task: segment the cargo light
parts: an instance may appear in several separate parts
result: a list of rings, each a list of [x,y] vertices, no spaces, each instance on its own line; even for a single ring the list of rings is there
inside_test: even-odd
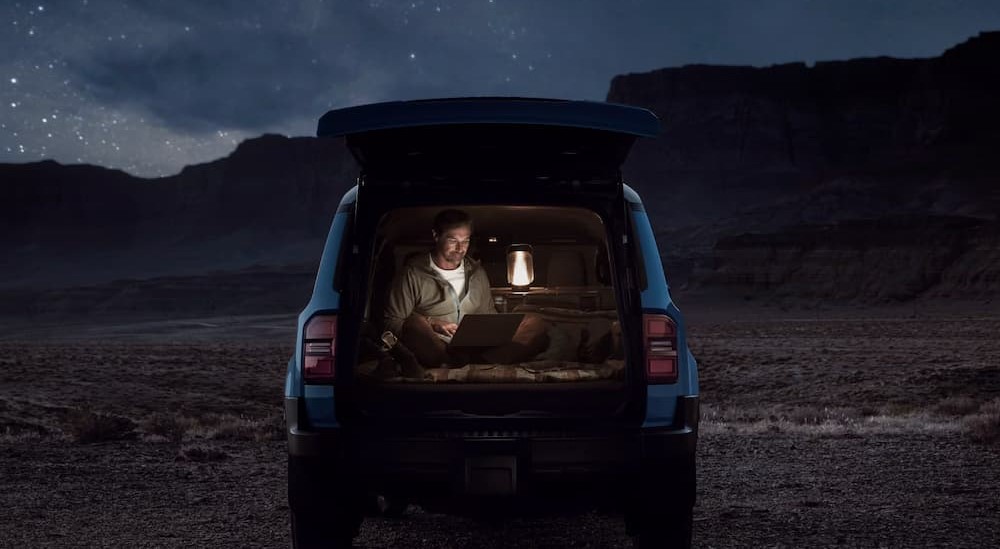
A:
[[[332,383],[334,379],[334,363],[336,347],[336,329],[337,319],[336,315],[318,315],[311,318],[306,324],[304,331],[303,350],[303,376],[306,382],[315,383]]]
[[[656,314],[643,314],[643,338],[645,351],[647,380],[648,384],[664,384],[675,383],[678,378],[677,330],[675,322],[669,316]]]
[[[532,246],[525,244],[513,244],[508,247],[507,254],[507,279],[514,290],[527,290],[534,279],[533,256],[533,251]]]

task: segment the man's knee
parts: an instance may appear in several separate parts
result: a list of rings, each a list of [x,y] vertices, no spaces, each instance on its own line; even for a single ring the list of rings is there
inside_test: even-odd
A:
[[[447,360],[446,343],[436,336],[427,319],[421,315],[411,315],[403,323],[400,339],[406,347],[414,353],[424,367],[437,367]]]
[[[539,315],[532,313],[525,313],[525,316],[519,326],[515,336],[515,340],[530,346],[545,345],[548,339],[548,322]]]
[[[490,362],[505,364],[520,362],[529,360],[548,346],[548,322],[541,317],[532,313],[526,313],[511,342],[484,352],[483,357]]]

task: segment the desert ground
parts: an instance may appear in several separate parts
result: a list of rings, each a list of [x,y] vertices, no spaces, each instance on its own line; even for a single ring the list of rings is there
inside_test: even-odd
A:
[[[1000,312],[983,303],[951,308],[926,305],[834,309],[701,304],[686,308],[690,344],[700,364],[703,417],[699,443],[699,490],[695,518],[696,547],[1000,547]],[[281,410],[284,370],[294,342],[294,314],[212,318],[2,322],[0,330],[0,547],[285,547],[289,545]],[[436,514],[412,506],[402,519],[368,518],[357,547],[533,548],[552,547],[630,547],[619,516],[599,511],[489,522]]]

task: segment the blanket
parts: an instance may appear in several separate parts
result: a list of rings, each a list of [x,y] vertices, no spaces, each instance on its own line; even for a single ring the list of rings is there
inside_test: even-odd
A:
[[[608,360],[603,363],[594,364],[566,361],[542,360],[512,364],[471,364],[458,368],[439,368],[427,369],[424,379],[397,377],[380,380],[391,383],[513,383],[570,382],[620,379],[624,378],[624,360]],[[374,380],[375,362],[359,364],[358,372],[363,379]]]

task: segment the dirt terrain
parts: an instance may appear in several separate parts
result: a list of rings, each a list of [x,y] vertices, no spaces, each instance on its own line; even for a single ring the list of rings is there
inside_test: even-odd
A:
[[[936,311],[922,307],[829,310],[689,308],[690,341],[700,363],[704,415],[699,446],[699,498],[695,513],[697,547],[990,547],[1000,543],[1000,318],[989,306]],[[0,517],[0,547],[281,547],[289,545],[281,414],[284,371],[294,337],[294,316],[277,316],[65,325],[0,323]],[[486,523],[411,509],[402,519],[368,518],[356,543],[360,547],[630,547],[619,516],[598,512]]]

